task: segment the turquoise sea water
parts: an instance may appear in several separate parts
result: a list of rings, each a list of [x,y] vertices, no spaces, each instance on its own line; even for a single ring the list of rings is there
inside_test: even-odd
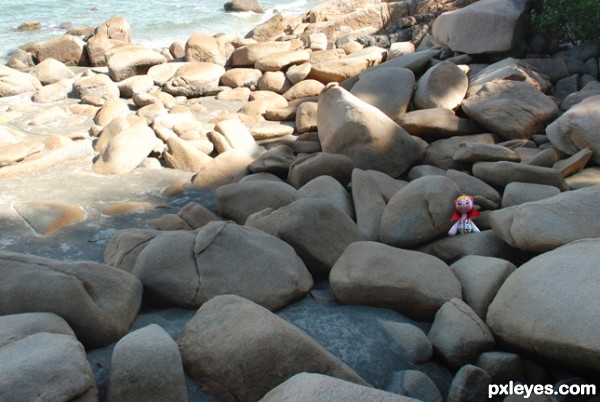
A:
[[[257,24],[271,17],[276,10],[288,15],[297,16],[324,2],[324,0],[259,0],[266,14],[242,13],[224,13],[223,6],[227,0],[102,0],[0,0],[0,59],[4,60],[11,51],[29,42],[44,40],[63,35],[66,30],[60,26],[70,25],[74,27],[89,26],[95,27],[115,15],[124,16],[131,27],[133,41],[149,46],[168,46],[175,40],[186,41],[193,32],[203,32],[211,35],[222,32],[230,34],[244,35]],[[39,21],[42,27],[38,31],[20,32],[14,31],[22,22]]]

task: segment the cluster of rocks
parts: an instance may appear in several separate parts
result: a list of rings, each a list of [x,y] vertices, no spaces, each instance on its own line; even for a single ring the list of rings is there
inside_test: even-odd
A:
[[[124,175],[141,166],[179,169],[193,174],[187,186],[215,190],[216,211],[195,203],[148,222],[149,227],[121,230],[108,242],[102,262],[67,262],[11,252],[0,252],[0,367],[2,400],[97,400],[98,387],[82,346],[91,349],[115,343],[105,400],[187,400],[186,375],[219,400],[369,400],[482,401],[487,397],[489,383],[566,384],[596,381],[598,375],[599,287],[600,140],[599,43],[584,44],[549,56],[505,57],[522,37],[527,1],[482,0],[444,13],[440,2],[331,2],[340,16],[315,8],[301,22],[278,15],[254,30],[248,39],[194,33],[185,45],[174,43],[170,49],[153,50],[131,43],[126,21],[117,17],[98,27],[85,43],[69,38],[35,46],[37,65],[26,72],[7,66],[0,67],[0,96],[32,96],[33,104],[9,106],[0,126],[0,177],[21,174],[83,156],[92,159],[94,173]],[[411,369],[397,371],[389,378],[368,378],[366,368],[348,363],[276,313],[309,296],[318,301],[392,309],[413,323],[386,322],[387,340],[406,349]],[[166,308],[198,309],[175,340],[157,324],[130,331],[143,303]],[[426,12],[436,12],[429,35],[391,46],[364,46],[364,39]],[[475,221],[482,232],[447,237],[455,197],[471,193],[482,215]],[[29,136],[16,129],[18,122],[42,133],[59,127],[63,135]],[[35,117],[20,121],[24,108],[39,110]],[[316,283],[327,282],[331,293],[317,291]],[[69,69],[85,60],[94,68]],[[236,110],[214,110],[219,101]],[[75,222],[58,221],[53,230]],[[78,50],[67,56],[71,42]]]

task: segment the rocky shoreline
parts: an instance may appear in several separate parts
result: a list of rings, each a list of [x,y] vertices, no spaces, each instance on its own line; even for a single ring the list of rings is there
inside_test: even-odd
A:
[[[545,42],[525,35],[526,0],[373,2],[333,0],[297,19],[278,14],[242,38],[193,32],[186,43],[174,43],[167,49],[151,49],[132,43],[128,21],[116,16],[84,36],[71,35],[28,46],[0,68],[0,226],[0,400],[87,401],[339,401],[488,401],[488,384],[600,385],[599,291],[600,119],[600,44],[595,42],[545,53]],[[470,193],[481,216],[474,219],[481,232],[448,236],[456,196]],[[556,395],[539,395],[537,401],[573,400]],[[517,401],[517,396],[499,396],[492,400]]]

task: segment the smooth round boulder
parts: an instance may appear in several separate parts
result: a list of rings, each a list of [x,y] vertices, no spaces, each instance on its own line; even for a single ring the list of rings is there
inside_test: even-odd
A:
[[[191,377],[200,384],[204,392],[221,400],[256,401],[278,385],[296,374],[303,372],[321,373],[362,385],[368,384],[349,367],[300,329],[249,300],[233,295],[222,295],[214,298],[204,304],[186,325],[177,341],[185,368]]]
[[[227,60],[227,56],[224,44],[220,39],[200,32],[196,32],[191,35],[187,41],[185,47],[185,60],[189,62],[206,62],[225,66]]]
[[[461,297],[461,286],[447,264],[435,257],[412,250],[401,249],[370,241],[357,241],[347,247],[332,268],[329,277],[333,293],[340,302],[347,304],[369,305],[390,308],[419,321],[431,321],[439,308],[448,300]]]
[[[239,183],[234,183],[222,186],[217,189],[215,193],[217,206],[219,215],[226,219],[231,219],[240,224],[244,224],[249,216],[254,213],[259,212],[267,208],[277,209],[296,201],[299,197],[298,191],[287,183],[281,182],[265,181],[258,181]]]
[[[96,97],[105,99],[118,98],[120,97],[120,92],[117,84],[112,81],[110,77],[104,74],[96,74],[91,76],[81,78],[75,81],[73,89],[74,89],[74,96],[80,99],[87,97]]]
[[[137,75],[145,75],[151,67],[160,64],[165,63],[166,59],[157,51],[139,46],[127,47],[109,56],[107,62],[110,77],[113,81],[118,82],[130,77]]]
[[[87,59],[85,51],[84,53],[85,42],[78,37],[67,34],[61,37],[54,38],[41,43],[37,48],[35,54],[38,62],[42,62],[47,59],[51,58],[61,62],[69,66],[75,66],[86,65]]]
[[[381,220],[381,226],[379,234],[380,238],[383,243],[397,247],[408,248],[424,244],[447,232],[451,225],[450,219],[454,211],[453,201],[460,194],[460,190],[452,180],[444,176],[424,176],[411,182],[395,194],[385,207]]]
[[[261,402],[279,402],[285,400],[300,402],[311,402],[317,400],[321,402],[337,402],[341,400],[348,402],[376,401],[381,402],[415,402],[415,399],[384,391],[370,387],[363,386],[329,376],[320,374],[303,372],[292,377],[286,381],[274,388],[258,401]]]
[[[66,320],[82,343],[91,347],[103,346],[115,341],[127,333],[137,315],[141,304],[142,284],[131,274],[103,264],[82,261],[66,262],[36,256],[6,252],[1,252],[0,257],[0,271],[3,279],[0,283],[0,314],[9,314],[41,311],[56,313]]]
[[[357,83],[353,85],[350,91],[353,95],[384,112],[389,117],[393,120],[400,118],[407,111],[414,93],[415,81],[415,75],[411,70],[404,68],[395,68],[382,68],[361,76]]]
[[[221,77],[225,72],[224,67],[216,64],[201,62],[190,62],[179,67],[176,72],[165,84],[163,88],[166,92],[174,96],[184,96],[190,98],[200,97],[215,90],[219,83]]]
[[[277,236],[292,246],[305,263],[307,267],[315,276],[326,277],[336,261],[348,245],[356,241],[362,240],[362,234],[352,219],[343,211],[326,200],[311,198],[302,198],[278,210],[267,209],[252,215],[246,220],[246,225],[260,229]]]
[[[444,303],[436,314],[431,328],[428,334],[434,349],[446,363],[455,367],[460,367],[470,363],[474,363],[481,353],[491,350],[495,345],[494,337],[485,323],[470,307],[459,298],[454,298]]]
[[[341,154],[336,154],[324,152],[317,152],[319,153],[309,154],[296,158],[294,162],[290,165],[288,176],[288,180],[295,188],[299,188],[315,178],[324,175],[331,176],[345,186],[350,182],[353,167],[351,159],[345,155]]]
[[[379,170],[393,177],[398,177],[420,158],[425,151],[424,146],[416,141],[403,129],[381,111],[375,107],[359,99],[340,86],[331,86],[319,96],[317,118],[319,138],[324,152],[337,153],[349,156],[355,168]]]
[[[25,337],[10,344],[0,349],[0,398],[4,401],[49,401],[64,402],[77,400],[82,401],[97,401],[98,393],[93,372],[86,358],[86,353],[83,346],[73,336],[61,334],[47,333],[42,332]]]
[[[591,238],[572,242],[549,252],[543,253],[522,265],[507,278],[488,309],[487,322],[495,337],[504,343],[516,347],[534,355],[557,362],[562,367],[576,367],[598,375],[598,361],[600,354],[600,346],[597,336],[600,317],[595,304],[589,301],[600,299],[600,290],[597,285],[600,278],[597,262],[600,257],[600,238]]]
[[[116,343],[112,353],[109,379],[106,398],[106,402],[133,402],[142,400],[150,402],[173,401],[188,402],[188,396],[182,362],[177,345],[171,336],[162,328],[156,324],[152,324],[128,334]]]
[[[523,250],[538,251],[546,251],[579,239],[600,237],[600,224],[596,218],[600,204],[600,187],[594,186],[559,194],[548,198],[494,211],[490,215],[490,224],[499,237],[512,246]]]
[[[528,139],[542,130],[559,115],[559,109],[555,102],[539,90],[530,84],[518,81],[502,80],[497,80],[485,84],[475,93],[471,95],[462,102],[461,107],[465,114],[491,132],[498,135],[506,140],[521,139]]]
[[[568,155],[573,155],[583,149],[588,148],[593,151],[592,159],[596,164],[600,163],[600,143],[597,138],[596,134],[600,126],[600,116],[596,113],[600,104],[600,96],[593,96],[582,101],[572,107],[557,119],[546,127],[546,134],[551,143],[558,149]]]
[[[27,92],[34,92],[40,89],[42,85],[36,77],[30,74],[24,73],[9,67],[0,64],[0,97],[5,97],[18,95]]]
[[[197,308],[211,298],[221,294],[236,294],[251,300],[272,310],[276,310],[304,296],[313,285],[313,280],[302,261],[297,255],[292,247],[276,237],[251,227],[243,226],[231,222],[211,221],[205,225],[196,233],[192,231],[182,231],[164,232],[153,238],[138,255],[131,273],[139,278],[146,288],[148,298],[161,305]]]
[[[129,172],[136,168],[151,152],[155,147],[157,139],[152,129],[144,125],[135,125],[127,128],[108,141],[108,144],[94,163],[92,167],[95,172],[101,174],[124,174]]]
[[[40,80],[40,82],[44,85],[52,84],[64,79],[72,79],[75,75],[72,70],[68,68],[65,64],[55,59],[49,58],[36,65],[30,72],[30,73]]]
[[[416,89],[414,94],[413,101],[416,109],[421,109],[440,108],[454,110],[460,105],[466,95],[469,84],[468,78],[465,72],[454,63],[448,61],[444,61],[430,68],[421,76],[416,84]]]

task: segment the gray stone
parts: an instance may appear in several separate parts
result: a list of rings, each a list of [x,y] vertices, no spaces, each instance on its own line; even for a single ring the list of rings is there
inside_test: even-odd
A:
[[[0,316],[0,348],[25,337],[41,332],[68,335],[75,337],[74,332],[63,318],[54,313],[38,312],[24,313]]]
[[[344,186],[337,180],[330,176],[324,175],[313,179],[300,188],[298,191],[299,196],[303,198],[314,198],[323,199],[330,202],[337,207],[345,212],[350,218],[355,219],[355,209],[352,197]]]
[[[420,401],[427,402],[443,402],[444,399],[433,381],[423,372],[416,370],[404,370],[394,374],[391,382],[386,389],[387,391],[414,398]]]
[[[555,187],[562,191],[568,189],[559,171],[553,168],[541,167],[520,163],[504,161],[497,162],[478,162],[473,165],[473,175],[478,178],[495,187],[500,188],[506,187],[509,183],[514,182],[534,183],[547,185]]]
[[[266,172],[271,173],[282,178],[287,178],[290,166],[295,159],[296,158],[293,151],[289,146],[282,144],[274,146],[259,156],[256,160],[249,165],[248,168],[251,172],[257,173]]]
[[[489,257],[473,255],[468,255],[451,264],[450,267],[461,284],[462,292],[462,298],[482,320],[485,320],[488,308],[498,290],[510,274],[516,269],[515,265],[508,261],[493,257]]]
[[[592,96],[575,105],[546,127],[546,134],[554,146],[559,150],[569,155],[573,155],[582,149],[587,148],[593,150],[592,160],[597,163],[600,163],[600,144],[595,134],[600,126],[600,118],[596,112],[597,109],[600,104],[600,96]]]
[[[393,120],[400,118],[407,110],[414,93],[415,81],[415,76],[412,71],[404,68],[382,68],[375,71],[360,76],[359,81],[353,85],[350,91],[353,95],[365,102],[376,107]]]
[[[410,167],[424,152],[423,145],[414,140],[409,134],[378,109],[357,98],[353,95],[339,86],[333,86],[323,92],[319,98],[318,117],[318,133],[324,152],[341,153],[350,157],[355,168],[379,170],[393,177],[397,177]],[[385,147],[379,145],[385,143]]]
[[[328,376],[315,373],[301,373],[292,377],[266,394],[259,402],[277,402],[285,400],[300,402],[310,402],[314,401],[325,402],[336,402],[342,400],[349,402],[375,401],[386,402],[418,402],[415,399],[356,384],[338,379]]]
[[[349,244],[363,239],[362,234],[354,222],[346,213],[329,202],[325,200],[313,198],[302,198],[286,206],[275,210],[267,209],[252,215],[246,220],[246,225],[257,228],[280,238],[292,246],[314,276],[327,276],[331,268]]]
[[[224,295],[215,297],[203,305],[184,328],[178,342],[185,369],[193,379],[200,384],[204,392],[225,401],[256,401],[275,387],[296,374],[303,372],[321,373],[363,385],[368,384],[350,368],[329,352],[304,332],[251,301],[232,295]]]
[[[254,301],[272,310],[276,310],[304,296],[312,288],[313,281],[305,266],[290,246],[278,238],[251,227],[242,226],[229,222],[214,221],[206,224],[198,232],[186,231],[165,232],[152,239],[139,254],[132,271],[142,282],[147,290],[146,297],[161,305],[180,306],[187,308],[197,308],[211,298],[221,294],[236,294]]]
[[[455,64],[448,61],[444,61],[428,69],[418,80],[413,100],[416,109],[442,108],[452,110],[456,109],[462,102],[467,92],[469,81],[465,72]]]
[[[141,46],[128,46],[107,57],[107,63],[110,77],[113,81],[117,82],[136,75],[143,75],[147,73],[150,68],[156,65],[161,64],[166,62],[165,57],[158,52]]]
[[[84,347],[72,336],[62,334],[46,333],[37,333],[18,340],[0,349],[0,399],[4,401],[50,401],[65,402],[69,401],[92,402],[98,400],[98,392],[90,365],[86,359]]]
[[[65,262],[47,258],[9,252],[1,252],[0,257],[0,270],[3,279],[0,283],[0,314],[10,314],[39,311],[56,313],[67,321],[81,341],[88,346],[99,346],[108,344],[120,338],[129,330],[140,308],[142,293],[142,284],[130,274],[106,265],[87,261]]]
[[[597,268],[599,239],[591,238],[572,242],[556,249],[537,256],[519,267],[504,283],[488,309],[487,322],[495,336],[502,342],[538,356],[558,362],[563,368],[576,367],[597,375],[598,368],[597,364],[600,348],[597,338],[598,312],[594,303],[589,302],[600,297],[597,285],[599,272]],[[568,325],[565,325],[565,317],[568,317]]]
[[[454,211],[453,201],[461,193],[453,181],[444,176],[425,176],[410,183],[396,193],[386,206],[381,221],[380,238],[383,243],[398,247],[406,248],[421,245],[430,241],[448,231],[450,225],[450,218]]]
[[[508,207],[521,204],[532,201],[537,201],[552,197],[561,193],[560,189],[556,187],[547,185],[533,183],[511,182],[505,188],[502,198],[502,208]]]
[[[386,331],[400,347],[410,362],[417,364],[429,361],[433,355],[433,348],[431,342],[423,330],[416,326],[408,323],[403,323],[386,321],[381,323]]]
[[[361,241],[349,245],[332,268],[329,278],[333,293],[342,303],[378,306],[390,308],[417,320],[430,320],[442,304],[451,299],[460,296],[460,284],[446,264],[432,256],[414,251],[395,248],[377,242]]]
[[[490,216],[491,226],[498,236],[509,244],[520,249],[535,251],[546,251],[579,239],[599,237],[600,225],[596,219],[598,206],[600,205],[600,187],[594,186],[577,190],[565,192],[550,198],[526,203],[492,212]]]
[[[482,353],[477,360],[477,365],[486,371],[492,378],[492,383],[497,384],[507,384],[511,381],[523,381],[524,377],[524,373],[521,358],[518,354],[506,352],[494,351]]]
[[[290,166],[288,176],[288,180],[295,188],[299,188],[315,178],[322,175],[327,175],[332,177],[339,181],[344,187],[350,182],[353,166],[353,162],[350,157],[343,154],[330,153],[326,152],[319,152],[317,153],[304,155],[297,158]]]
[[[449,236],[438,239],[418,248],[416,250],[436,256],[446,262],[450,263],[469,255],[475,255],[491,257],[495,257],[512,261],[520,261],[523,257],[519,250],[509,245],[492,230],[482,230],[481,232],[468,234],[457,236]]]
[[[522,37],[524,30],[523,16],[528,10],[528,2],[523,0],[512,0],[508,2],[501,0],[483,0],[455,10],[442,13],[434,22],[432,29],[433,37],[437,43],[447,46],[453,50],[462,53],[475,54],[505,52],[511,50]]]
[[[491,134],[476,134],[474,135],[467,135],[455,136],[445,139],[436,140],[430,144],[427,148],[423,163],[433,165],[445,169],[453,169],[464,170],[465,164],[454,160],[454,155],[459,149],[462,143],[470,142],[468,143],[495,144],[495,137]]]
[[[235,183],[222,186],[217,189],[215,193],[218,211],[221,216],[226,219],[231,219],[243,225],[251,214],[262,211],[267,208],[277,209],[290,204],[300,198],[298,190],[286,183],[271,181],[253,181],[251,182]]]
[[[447,177],[454,181],[454,182],[461,191],[461,193],[469,194],[473,196],[475,201],[475,204],[483,209],[495,209],[499,207],[501,200],[501,195],[492,187],[483,181],[466,173],[454,169],[450,169],[445,172]]]
[[[529,139],[533,135],[539,132],[559,114],[558,106],[545,94],[531,85],[523,82],[503,80],[498,80],[482,85],[480,89],[462,102],[461,108],[467,115],[487,129],[505,139]]]
[[[381,193],[377,184],[370,174],[360,169],[354,169],[352,172],[352,196],[355,212],[356,210],[356,222],[363,235],[364,240],[378,241],[379,237],[379,233],[381,225],[381,220],[386,205],[386,201]]]
[[[217,87],[221,77],[225,72],[225,68],[217,64],[202,62],[189,62],[179,67],[172,78],[167,81],[163,87],[166,92],[174,96],[185,96],[189,98],[203,96],[212,93]]]
[[[462,136],[480,133],[483,129],[476,123],[473,120],[459,117],[451,110],[442,108],[425,109],[410,111],[393,120],[410,134],[431,142],[439,139],[448,138],[455,136]]]
[[[489,374],[484,370],[471,364],[467,364],[458,370],[452,382],[446,402],[479,402],[488,399],[489,386],[492,380]]]
[[[487,326],[466,303],[459,299],[455,298],[446,302],[437,312],[432,326],[428,335],[436,352],[451,366],[460,367],[466,364],[475,362],[480,354],[493,348],[495,344],[494,337]]]
[[[132,332],[121,339],[115,346],[112,354],[109,384],[106,398],[107,402],[162,401],[188,401],[188,396],[181,357],[176,343],[166,331],[156,324],[153,324]]]
[[[497,161],[503,161],[520,162],[521,160],[518,154],[514,151],[501,145],[464,142],[460,144],[458,150],[454,153],[453,158],[454,160],[459,162],[474,163],[480,161],[488,161],[492,162]]]

